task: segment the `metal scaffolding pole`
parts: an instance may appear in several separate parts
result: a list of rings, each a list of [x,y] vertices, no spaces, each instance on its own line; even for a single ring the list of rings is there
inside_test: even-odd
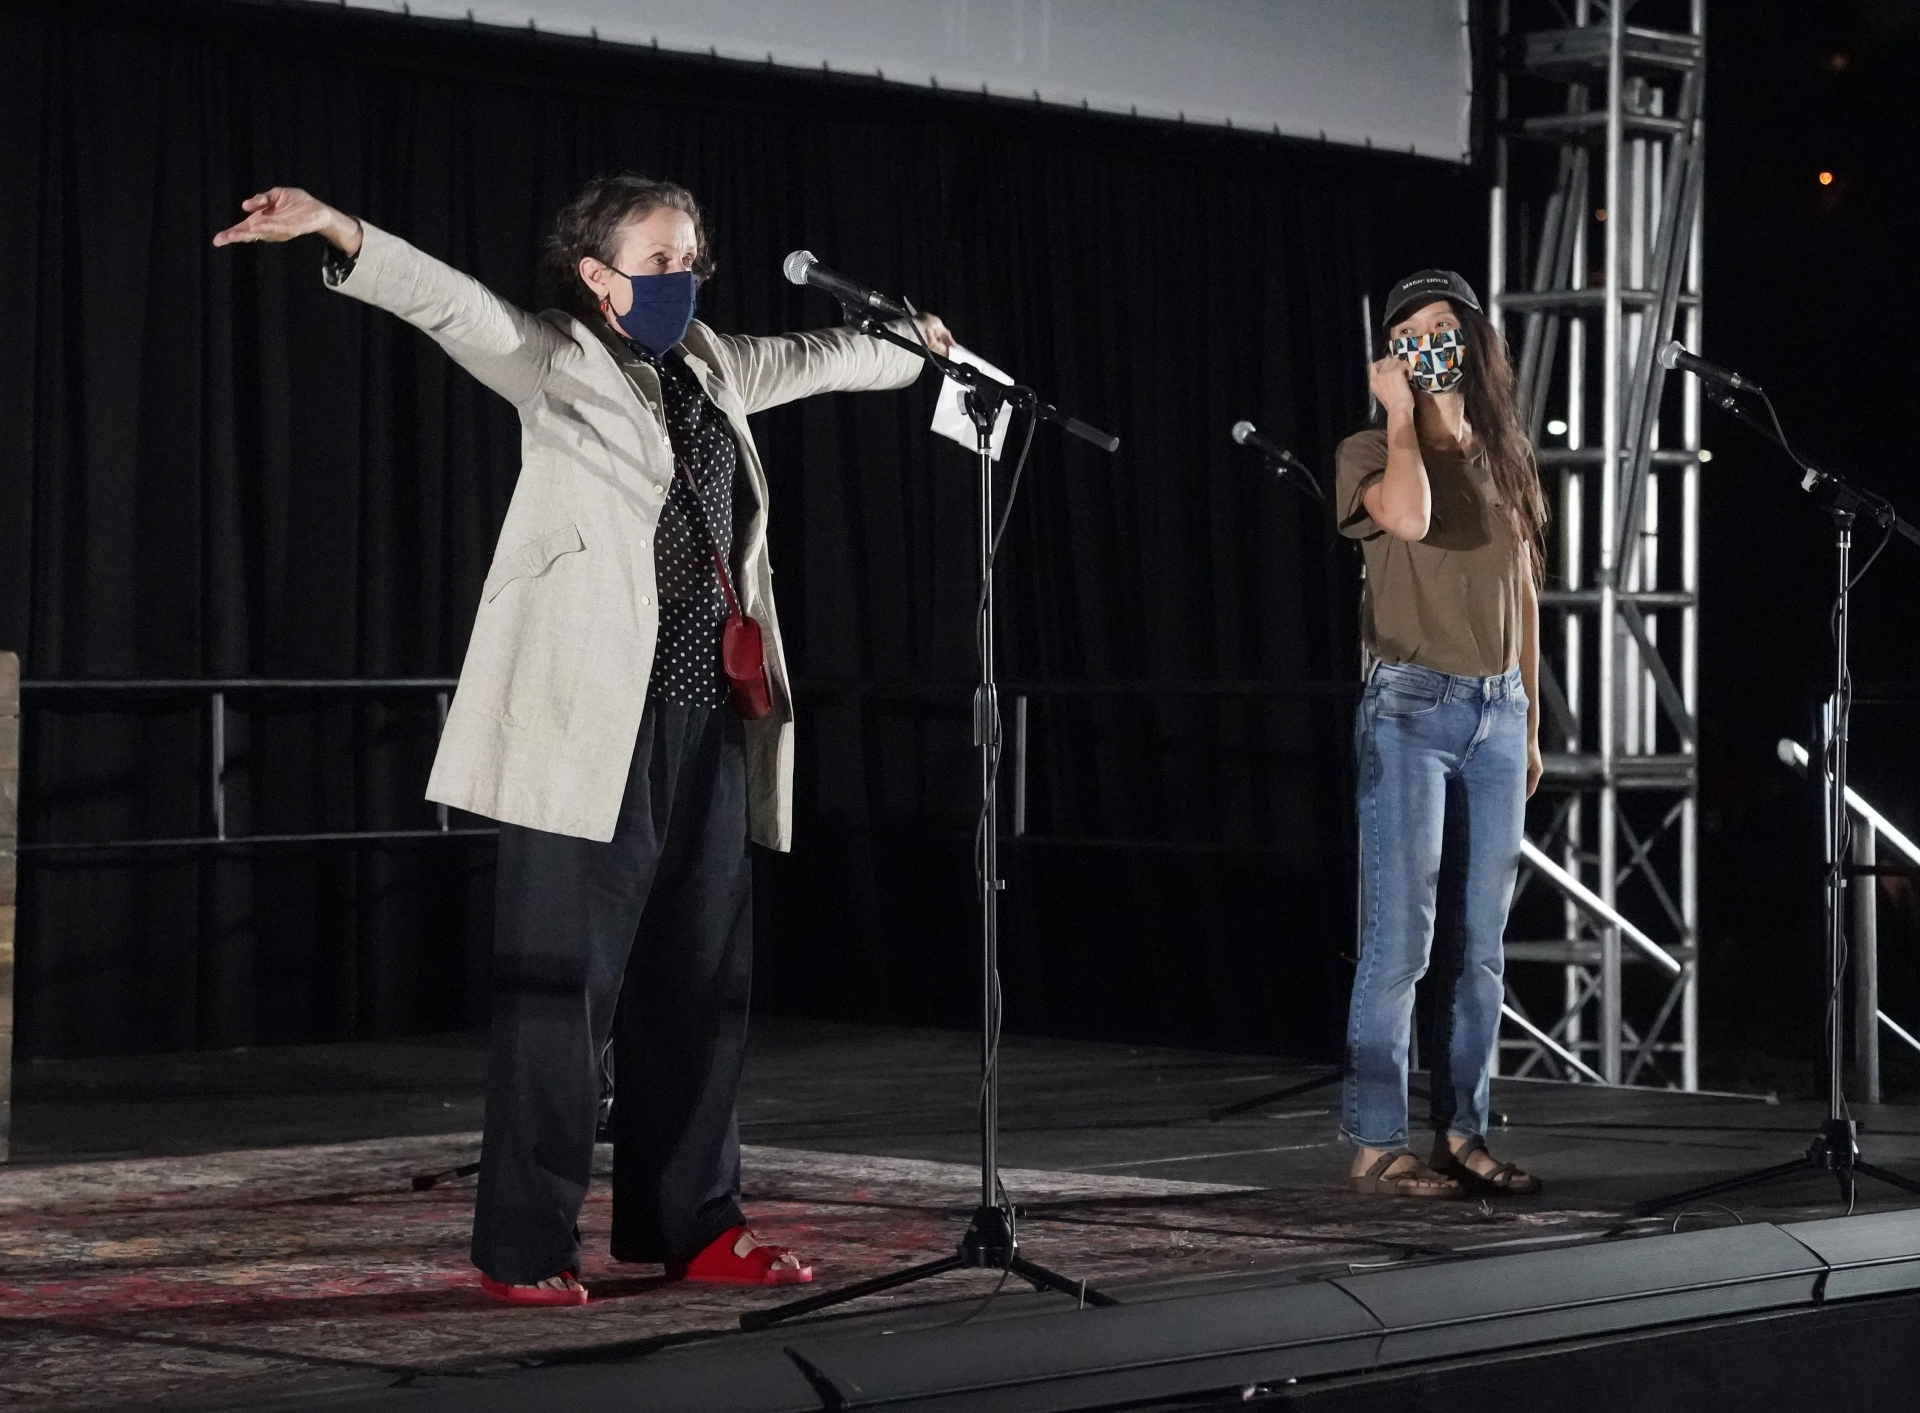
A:
[[[1542,604],[1543,789],[1533,808],[1525,883],[1560,892],[1559,936],[1508,942],[1511,977],[1537,1022],[1549,1001],[1562,1008],[1553,1022],[1506,1033],[1500,1042],[1502,1072],[1697,1088],[1697,660],[1699,393],[1693,379],[1669,400],[1656,350],[1676,333],[1697,347],[1701,318],[1700,208],[1705,5],[1695,0],[1685,33],[1630,26],[1631,0],[1578,0],[1571,8],[1517,0],[1501,6],[1489,281],[1491,316],[1514,342],[1519,386],[1557,519]]]

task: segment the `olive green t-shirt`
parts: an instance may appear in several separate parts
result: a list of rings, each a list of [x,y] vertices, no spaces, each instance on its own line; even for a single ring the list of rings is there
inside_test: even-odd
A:
[[[1431,517],[1428,535],[1416,544],[1387,534],[1372,521],[1362,500],[1365,489],[1384,474],[1388,449],[1385,429],[1369,428],[1344,439],[1336,453],[1336,511],[1340,533],[1361,540],[1367,574],[1360,621],[1368,652],[1385,663],[1411,663],[1459,676],[1490,677],[1507,672],[1519,664],[1522,643],[1524,554],[1505,517],[1484,456],[1420,443],[1431,491]]]

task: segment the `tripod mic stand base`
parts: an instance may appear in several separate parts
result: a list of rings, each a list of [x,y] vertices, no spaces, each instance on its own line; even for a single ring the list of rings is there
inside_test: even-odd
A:
[[[1084,1306],[1115,1306],[1121,1302],[1090,1287],[1083,1281],[1076,1282],[1022,1256],[1004,1209],[984,1205],[976,1209],[957,1251],[951,1255],[846,1287],[740,1316],[741,1329],[754,1332],[787,1320],[953,1271],[972,1268],[1000,1272],[1021,1278],[1038,1291],[1053,1291],[1074,1297]]]
[[[1838,1183],[1841,1200],[1852,1205],[1857,1178],[1864,1176],[1909,1193],[1920,1195],[1920,1183],[1860,1159],[1854,1122],[1849,1119],[1827,1119],[1812,1140],[1804,1156],[1799,1159],[1702,1186],[1634,1204],[1634,1214],[1642,1216],[1809,1172],[1831,1172]]]

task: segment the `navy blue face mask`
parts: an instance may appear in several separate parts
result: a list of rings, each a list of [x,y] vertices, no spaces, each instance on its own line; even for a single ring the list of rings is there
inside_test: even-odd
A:
[[[631,302],[629,311],[614,318],[623,333],[655,356],[662,356],[682,340],[692,320],[699,281],[693,272],[676,272],[646,276],[628,276],[616,271],[630,282]]]

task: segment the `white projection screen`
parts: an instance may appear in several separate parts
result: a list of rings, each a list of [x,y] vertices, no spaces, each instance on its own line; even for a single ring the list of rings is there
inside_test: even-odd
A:
[[[347,0],[355,6],[631,44],[818,71],[881,76],[891,81],[1065,105],[1383,148],[1457,161],[1468,158],[1471,69],[1466,0],[694,0]]]

